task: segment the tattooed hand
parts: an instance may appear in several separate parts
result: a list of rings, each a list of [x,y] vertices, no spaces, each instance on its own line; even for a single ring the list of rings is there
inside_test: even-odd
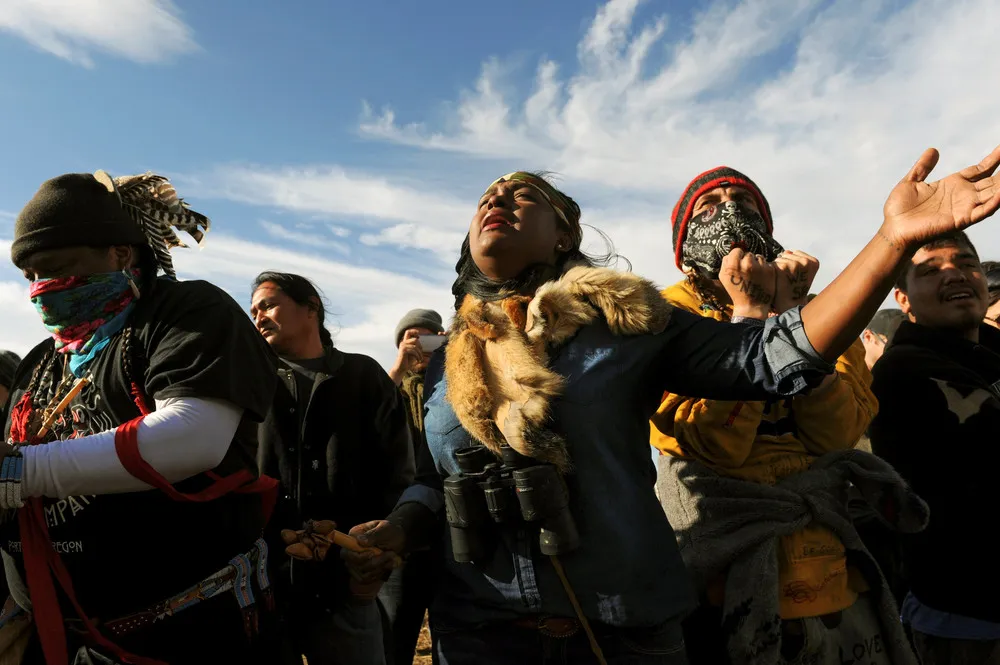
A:
[[[801,251],[793,250],[784,252],[773,262],[777,273],[776,288],[773,306],[773,310],[778,314],[798,306],[803,306],[807,304],[809,290],[819,268],[819,261],[813,257]]]
[[[723,259],[719,275],[719,279],[734,304],[733,315],[751,318],[766,319],[770,311],[774,299],[776,276],[775,266],[767,262],[764,256],[746,253],[741,249],[735,248]]]

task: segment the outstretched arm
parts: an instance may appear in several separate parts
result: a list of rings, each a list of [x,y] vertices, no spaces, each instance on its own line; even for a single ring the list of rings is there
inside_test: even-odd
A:
[[[964,229],[989,217],[1000,207],[1000,176],[993,175],[1000,161],[1000,145],[979,163],[935,182],[925,182],[939,159],[938,150],[928,149],[891,193],[884,207],[884,220],[877,234],[837,278],[802,310],[802,320],[806,334],[816,351],[831,363],[842,355],[871,319],[891,289],[898,275],[918,248],[935,237],[948,232]]]

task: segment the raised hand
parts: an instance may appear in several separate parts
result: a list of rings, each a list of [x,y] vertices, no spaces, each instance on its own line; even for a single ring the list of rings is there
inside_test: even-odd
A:
[[[775,296],[772,307],[774,311],[779,314],[795,307],[807,305],[809,290],[820,266],[819,261],[810,255],[797,250],[784,251],[773,263],[777,272]]]
[[[880,234],[889,242],[900,249],[915,249],[935,237],[948,232],[964,229],[992,215],[1000,206],[1000,176],[993,175],[1000,162],[1000,145],[981,162],[934,182],[925,182],[938,161],[940,155],[936,149],[927,149],[906,176],[891,192],[884,206],[884,223]]]
[[[397,358],[388,375],[398,386],[402,381],[405,375],[425,360],[425,355],[420,346],[420,334],[415,328],[406,331],[398,349]]]
[[[735,248],[722,260],[719,279],[734,305],[733,316],[762,319],[767,318],[774,300],[776,284],[776,271],[774,265],[767,262],[763,256],[748,253],[741,249]]]

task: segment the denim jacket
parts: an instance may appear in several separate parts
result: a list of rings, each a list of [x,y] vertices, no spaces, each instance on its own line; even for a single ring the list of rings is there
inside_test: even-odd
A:
[[[665,391],[725,400],[759,400],[803,392],[833,370],[831,365],[818,356],[805,335],[798,308],[768,320],[764,326],[722,323],[675,309],[666,330],[656,335],[614,336],[603,320],[580,330],[574,338],[551,354],[550,367],[567,379],[564,394],[552,404],[552,429],[566,439],[575,469],[566,479],[570,495],[570,507],[580,535],[580,548],[560,558],[585,614],[591,620],[622,627],[654,626],[683,615],[696,601],[671,528],[653,491],[656,474],[649,449],[649,420]],[[550,560],[539,551],[537,530],[503,528],[502,541],[488,562],[455,563],[445,529],[445,570],[434,606],[436,627],[469,627],[531,615],[574,616],[574,612]],[[428,369],[425,384],[425,452],[417,483],[405,491],[398,505],[418,501],[444,518],[442,479],[459,471],[453,452],[473,444],[446,399],[441,352]]]

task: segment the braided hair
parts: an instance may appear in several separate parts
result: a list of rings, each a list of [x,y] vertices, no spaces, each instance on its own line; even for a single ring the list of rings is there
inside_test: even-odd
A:
[[[722,312],[726,312],[726,306],[718,297],[715,290],[713,280],[705,274],[702,270],[696,268],[686,272],[686,280],[691,289],[695,292],[702,302],[702,309],[712,309]]]

